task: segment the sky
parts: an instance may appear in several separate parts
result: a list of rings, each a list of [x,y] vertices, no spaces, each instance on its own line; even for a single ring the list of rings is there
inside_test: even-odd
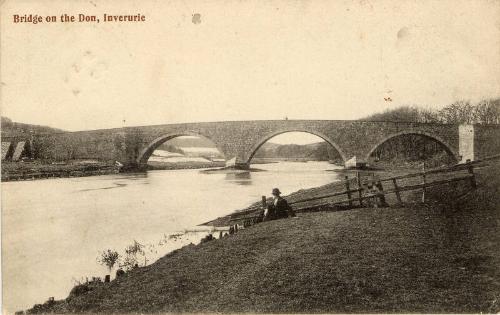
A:
[[[128,1],[51,1],[19,0],[2,2],[0,52],[1,114],[19,122],[47,125],[70,131],[183,122],[279,119],[354,119],[402,105],[413,105],[438,109],[457,100],[476,100],[500,96],[500,1],[274,1]],[[65,13],[95,15],[102,20],[102,14],[143,14],[147,21],[131,23],[13,23],[13,14],[61,15]]]

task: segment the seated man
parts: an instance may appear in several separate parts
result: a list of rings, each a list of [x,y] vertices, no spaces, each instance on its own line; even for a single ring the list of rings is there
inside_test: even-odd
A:
[[[285,199],[280,196],[281,193],[277,187],[272,190],[273,200],[272,204],[268,205],[266,211],[264,215],[264,220],[271,220],[290,217],[296,217],[295,213],[291,207]]]

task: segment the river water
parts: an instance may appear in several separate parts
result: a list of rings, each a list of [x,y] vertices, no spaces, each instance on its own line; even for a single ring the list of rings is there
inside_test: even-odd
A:
[[[326,162],[281,162],[273,164],[253,165],[264,172],[201,173],[197,170],[156,170],[141,174],[124,174],[2,183],[2,221],[3,299],[4,311],[12,312],[30,307],[37,303],[42,303],[52,296],[58,299],[65,298],[76,281],[81,281],[87,276],[105,276],[107,269],[95,262],[99,252],[108,249],[114,249],[122,253],[125,247],[135,240],[145,245],[146,263],[150,263],[171,250],[196,241],[208,233],[187,233],[175,238],[168,236],[193,228],[198,224],[222,216],[260,200],[262,194],[269,196],[273,187],[278,187],[285,195],[299,189],[319,186],[339,179],[337,173],[329,171],[338,167]]]

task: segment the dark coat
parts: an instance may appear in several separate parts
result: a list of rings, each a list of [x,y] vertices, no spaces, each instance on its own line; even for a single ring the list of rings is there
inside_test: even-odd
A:
[[[272,204],[268,205],[268,213],[266,218],[267,220],[271,220],[290,217],[295,217],[295,213],[292,208],[285,199],[280,197],[277,202],[275,206],[273,202]]]

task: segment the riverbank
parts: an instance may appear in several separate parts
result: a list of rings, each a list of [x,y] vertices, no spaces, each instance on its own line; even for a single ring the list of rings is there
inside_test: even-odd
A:
[[[2,161],[2,171],[1,182],[25,180],[32,180],[54,178],[94,176],[101,175],[115,174],[123,171],[115,164],[98,161],[90,161],[74,160],[63,162],[53,162],[33,160],[15,162],[7,161]],[[170,170],[193,169],[208,169],[214,171],[221,169],[225,171],[225,161],[207,161],[205,162],[197,161],[175,162],[167,162],[149,161],[146,170]],[[276,161],[257,161],[252,164],[264,164],[277,163]],[[260,171],[257,169],[250,169],[250,171]]]
[[[95,160],[73,160],[62,162],[57,162],[34,160],[27,160],[14,162],[10,161],[2,161],[1,180],[3,182],[25,180],[33,180],[53,178],[79,177],[114,174],[127,171],[114,164]],[[207,161],[206,162],[198,161],[174,162],[169,162],[149,161],[146,170],[170,170],[193,169],[208,169],[207,172],[226,172],[225,161]],[[284,159],[255,159],[251,164],[270,164],[277,163]],[[260,169],[254,168],[244,171],[261,171]]]
[[[65,300],[50,302],[31,311],[42,312],[120,312],[256,312],[260,313],[295,312],[366,312],[477,313],[482,312],[495,313],[500,310],[498,299],[500,292],[500,262],[498,225],[500,221],[500,164],[477,169],[478,189],[458,200],[453,189],[440,189],[428,193],[426,204],[408,204],[404,207],[362,208],[347,211],[300,213],[298,219],[286,219],[257,224],[228,237],[182,248],[167,255],[151,265],[133,270],[108,284],[102,284],[72,295]]]
[[[164,162],[148,161],[147,170],[168,170],[191,169],[217,168],[225,167],[225,162],[221,161],[222,162],[213,162],[209,161],[205,162],[197,162],[193,161],[183,162],[174,162],[170,163],[168,162]]]
[[[109,163],[91,160],[75,160],[64,162],[51,162],[35,160],[31,161],[20,161],[16,162],[6,161],[2,161],[1,166],[1,181],[4,182],[10,181],[29,180],[65,177],[77,177],[101,175],[114,174],[119,173],[120,169],[117,165]]]
[[[340,174],[342,177],[355,178],[358,172],[363,180],[372,179],[377,179],[385,177],[397,176],[419,171],[418,169],[405,167],[401,167],[389,170],[371,168],[363,169],[346,169],[342,168],[330,170],[326,170],[326,172],[332,172]],[[312,188],[298,190],[289,195],[285,196],[288,202],[292,204],[301,200],[309,199],[330,194],[335,191],[340,191],[345,189],[345,184],[337,181],[328,184]],[[231,221],[235,214],[249,213],[249,214],[257,212],[261,209],[261,201],[260,199],[243,209],[237,210],[232,213],[201,224],[199,225],[216,226],[228,226],[236,223],[243,224],[242,220]],[[305,211],[332,211],[345,209],[345,207],[324,205],[324,200],[317,199],[305,202],[292,206],[297,212]],[[212,169],[201,171],[206,173],[228,172],[228,170],[222,169]],[[244,171],[233,170],[233,172],[246,172]],[[253,171],[259,171],[257,168]],[[271,197],[267,195],[268,199]]]
[[[34,161],[21,161],[17,162],[3,161],[1,182],[25,180],[32,180],[53,178],[76,177],[94,176],[101,175],[115,174],[125,171],[115,164],[98,161],[85,161],[77,160],[62,162],[49,162],[36,160]],[[225,166],[225,162],[193,162],[195,161],[168,163],[151,161],[153,162],[148,162],[147,170],[169,170],[192,169],[220,168]]]

